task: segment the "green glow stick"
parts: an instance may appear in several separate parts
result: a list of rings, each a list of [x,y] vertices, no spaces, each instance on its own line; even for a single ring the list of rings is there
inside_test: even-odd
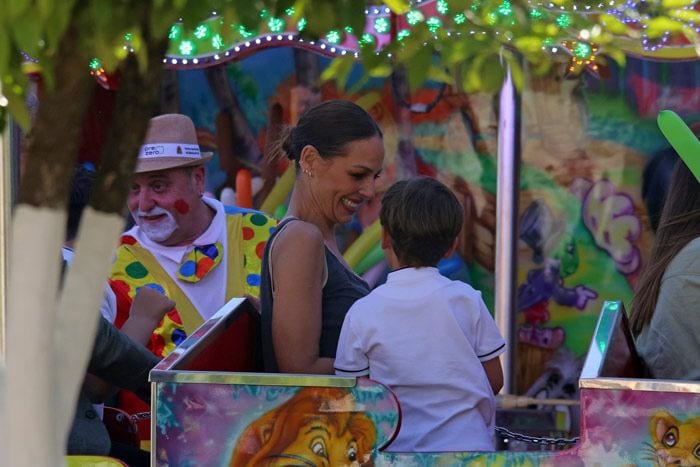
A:
[[[670,110],[662,110],[657,117],[657,123],[663,134],[691,171],[700,183],[700,141],[680,117],[674,112]]]

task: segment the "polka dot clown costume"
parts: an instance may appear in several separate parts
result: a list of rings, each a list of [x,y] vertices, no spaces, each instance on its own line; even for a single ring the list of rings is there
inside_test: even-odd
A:
[[[117,312],[115,324],[118,328],[127,320],[132,299],[140,287],[151,287],[163,293],[176,303],[176,307],[165,316],[160,326],[154,331],[148,346],[155,355],[162,358],[168,354],[205,320],[194,306],[183,289],[199,286],[200,281],[224,260],[227,269],[225,298],[221,305],[232,298],[248,294],[257,297],[259,293],[261,259],[267,239],[277,223],[274,219],[258,212],[226,206],[226,237],[229,248],[224,248],[221,242],[203,246],[196,246],[186,254],[175,278],[170,277],[151,252],[138,242],[135,236],[128,232],[121,237],[110,277],[110,283],[117,297]]]
[[[175,303],[175,308],[166,314],[151,336],[147,347],[157,356],[163,358],[232,298],[248,295],[259,296],[261,262],[266,242],[278,223],[275,219],[257,211],[226,206],[216,200],[203,196],[205,171],[203,165],[211,156],[200,152],[193,123],[186,115],[168,114],[151,119],[144,144],[141,148],[127,204],[137,224],[121,236],[109,279],[110,285],[116,296],[116,307],[103,307],[103,312],[119,328],[126,322],[136,293],[141,287],[149,287],[163,293]],[[120,396],[120,407],[131,414],[148,408],[124,391]]]

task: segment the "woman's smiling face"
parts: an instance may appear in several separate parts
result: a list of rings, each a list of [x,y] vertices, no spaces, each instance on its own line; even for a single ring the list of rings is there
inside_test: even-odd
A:
[[[326,159],[317,158],[312,165],[311,171],[313,178],[310,182],[311,192],[315,205],[319,206],[324,217],[332,224],[346,223],[350,221],[360,205],[374,196],[376,180],[382,169],[384,158],[384,151],[383,140],[377,136],[371,138],[355,141],[348,143],[344,154]]]

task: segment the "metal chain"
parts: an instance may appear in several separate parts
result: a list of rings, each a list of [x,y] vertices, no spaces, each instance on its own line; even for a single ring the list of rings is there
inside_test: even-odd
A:
[[[556,438],[536,437],[513,432],[505,428],[496,426],[495,431],[500,435],[509,438],[529,443],[540,445],[571,445],[576,443],[579,441],[579,437],[569,438]]]

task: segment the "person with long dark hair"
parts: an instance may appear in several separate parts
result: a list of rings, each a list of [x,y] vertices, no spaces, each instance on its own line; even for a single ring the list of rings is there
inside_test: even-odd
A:
[[[651,255],[638,281],[631,311],[630,323],[638,351],[654,378],[700,380],[700,288],[700,183],[684,162],[678,160],[661,215]]]

